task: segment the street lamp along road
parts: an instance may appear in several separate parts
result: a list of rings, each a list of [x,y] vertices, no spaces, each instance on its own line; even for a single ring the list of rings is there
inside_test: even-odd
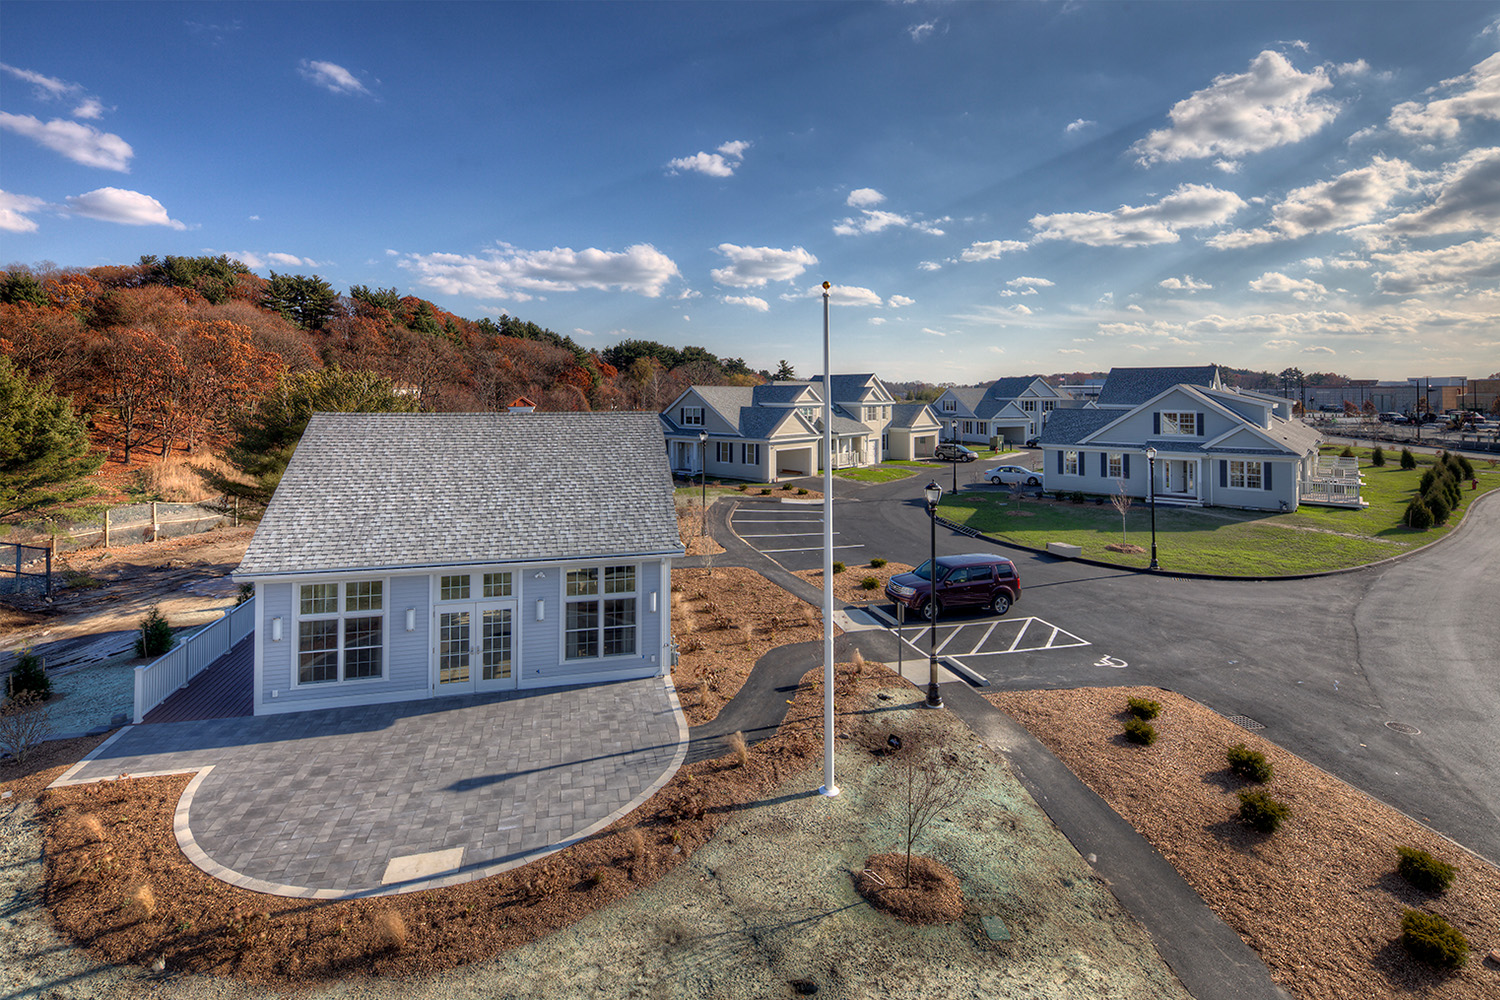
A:
[[[929,577],[930,591],[928,600],[929,616],[929,682],[925,704],[928,708],[943,708],[943,702],[939,691],[937,678],[938,666],[936,651],[936,638],[939,609],[937,594],[938,570],[936,563],[936,550],[935,535],[937,506],[943,491],[934,479],[923,489],[930,520],[930,550]]]
[[[707,431],[700,431],[699,436],[700,443],[700,537],[704,534],[706,519],[706,444],[708,437]]]
[[[1149,468],[1148,472],[1149,502],[1151,517],[1151,536],[1152,534],[1150,570],[1158,570],[1155,511],[1154,488],[1155,483],[1154,464],[1157,453],[1155,447],[1148,447],[1146,453]]]

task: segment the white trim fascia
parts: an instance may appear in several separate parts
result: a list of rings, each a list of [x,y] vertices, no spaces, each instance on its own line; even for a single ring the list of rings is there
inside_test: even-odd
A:
[[[1274,447],[1289,455],[1296,454],[1286,444],[1276,441],[1264,430],[1252,424],[1246,422],[1238,427],[1233,427],[1224,433],[1212,439],[1202,443],[1202,448],[1206,450],[1231,436],[1246,431],[1252,432],[1256,436],[1264,440]]]
[[[598,554],[589,556],[545,557],[532,559],[488,560],[469,562],[378,567],[345,568],[329,570],[307,570],[247,575],[242,578],[248,581],[271,583],[296,582],[300,580],[323,581],[332,578],[431,574],[447,570],[467,569],[472,572],[481,567],[554,566],[597,563],[604,561],[634,561],[683,557],[686,548],[673,549]]]
[[[1246,426],[1251,426],[1243,416],[1202,394],[1198,387],[1185,383],[1177,383],[1147,400],[1128,409],[1119,417],[1089,433],[1079,440],[1080,444],[1092,444],[1095,437],[1100,434],[1139,412],[1146,412],[1161,399],[1179,390],[1191,396],[1197,397],[1200,402],[1234,422]],[[1111,407],[1100,407],[1106,409]]]

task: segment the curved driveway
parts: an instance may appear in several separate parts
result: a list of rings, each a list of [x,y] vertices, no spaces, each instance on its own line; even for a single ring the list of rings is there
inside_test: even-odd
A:
[[[1500,862],[1500,631],[1495,567],[1500,566],[1500,502],[1492,494],[1475,504],[1461,527],[1441,543],[1399,560],[1348,573],[1287,582],[1204,581],[1084,565],[939,530],[940,553],[995,546],[1006,550],[1020,568],[1025,591],[1013,614],[1037,615],[1086,639],[1090,646],[1015,653],[991,658],[980,668],[999,689],[1151,684],[1181,692],[1226,715],[1244,716],[1263,726],[1267,738],[1434,828],[1493,862]],[[927,557],[928,529],[918,477],[872,487],[842,482],[836,488],[835,527],[846,541],[864,543],[864,553],[917,564]],[[1128,666],[1099,665],[1106,655]],[[1410,736],[1387,723],[1421,731]]]

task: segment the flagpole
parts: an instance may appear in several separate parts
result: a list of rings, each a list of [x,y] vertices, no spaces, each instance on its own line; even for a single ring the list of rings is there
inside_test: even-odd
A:
[[[824,784],[819,789],[820,794],[831,797],[839,794],[834,772],[834,667],[832,555],[833,545],[832,475],[833,453],[829,316],[830,283],[825,281],[823,285],[823,349],[824,353],[823,408],[824,437],[823,536],[824,726]]]

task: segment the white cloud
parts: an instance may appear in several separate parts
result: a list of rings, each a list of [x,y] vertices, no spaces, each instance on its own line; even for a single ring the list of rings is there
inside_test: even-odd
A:
[[[1066,348],[1064,349],[1058,349],[1056,353],[1063,355],[1081,355],[1085,353],[1082,349]]]
[[[1472,150],[1456,161],[1447,165],[1435,185],[1435,197],[1426,208],[1398,215],[1373,229],[1376,235],[1388,233],[1405,237],[1417,237],[1460,232],[1493,232],[1500,227],[1500,147]]]
[[[1419,173],[1409,164],[1400,160],[1377,157],[1367,166],[1348,171],[1332,179],[1292,190],[1285,199],[1272,208],[1272,229],[1228,234],[1210,241],[1210,245],[1225,249],[1238,237],[1244,241],[1234,245],[1249,245],[1279,238],[1294,239],[1310,234],[1345,228],[1370,221],[1394,199],[1410,191]]]
[[[1192,275],[1188,274],[1180,278],[1172,277],[1159,281],[1159,287],[1174,291],[1185,291],[1192,292],[1204,290],[1209,290],[1213,287],[1210,283],[1194,279]]]
[[[974,262],[995,259],[1008,252],[1014,252],[1027,249],[1029,244],[1023,241],[1005,240],[974,242],[970,247],[961,252],[959,259],[966,262]]]
[[[918,264],[918,269],[925,271],[935,271],[941,269],[942,265],[940,263],[932,261],[923,261]]]
[[[350,71],[339,65],[329,62],[303,59],[300,63],[299,72],[307,80],[336,94],[351,95],[370,95],[370,91]]]
[[[1342,76],[1363,76],[1371,74],[1371,67],[1367,61],[1361,58],[1351,62],[1338,64],[1335,68],[1335,72]]]
[[[1473,67],[1468,73],[1442,82],[1434,91],[1443,90],[1451,92],[1451,96],[1434,99],[1426,103],[1406,102],[1396,106],[1389,115],[1388,125],[1400,134],[1432,141],[1456,139],[1463,118],[1500,119],[1500,51]]]
[[[504,245],[481,256],[444,253],[407,254],[398,262],[401,267],[415,273],[419,284],[448,294],[487,298],[510,298],[525,301],[530,293],[573,292],[581,289],[626,291],[650,298],[658,298],[670,280],[681,275],[675,262],[649,244],[636,244],[617,253],[593,248],[581,250],[566,248],[527,251]]]
[[[931,35],[936,29],[936,22],[929,21],[910,25],[906,30],[914,42],[920,42]]]
[[[924,334],[939,337],[946,337],[948,333],[941,331],[925,327],[920,331]]]
[[[1322,67],[1301,74],[1284,55],[1267,49],[1252,60],[1246,73],[1217,76],[1210,86],[1178,102],[1168,113],[1172,126],[1154,131],[1131,147],[1142,165],[1215,156],[1233,158],[1301,140],[1316,133],[1330,123],[1340,110],[1335,103],[1312,96],[1333,86]]]
[[[1006,283],[1009,288],[1021,290],[1019,294],[1035,294],[1037,288],[1048,288],[1055,287],[1055,283],[1048,279],[1037,277],[1021,276],[1010,280]]]
[[[723,296],[722,301],[727,304],[741,305],[763,313],[769,311],[769,305],[767,301],[757,296]]]
[[[670,172],[674,174],[685,171],[696,172],[715,177],[726,178],[732,176],[737,168],[742,165],[745,151],[750,147],[751,142],[740,140],[727,141],[718,147],[717,151],[712,153],[701,151],[690,156],[673,159],[668,164]]]
[[[1415,250],[1372,254],[1379,270],[1374,273],[1377,290],[1391,294],[1431,293],[1459,291],[1474,287],[1491,290],[1500,285],[1500,237],[1490,237],[1435,250]]]
[[[985,348],[988,352],[998,354],[1004,354],[1005,350],[1002,346],[996,345],[989,345]]]
[[[885,317],[877,316],[869,317],[867,321],[870,325],[880,326],[887,324],[887,320]]]
[[[35,221],[27,217],[29,213],[36,212],[44,207],[45,203],[42,199],[30,196],[19,195],[0,190],[0,230],[19,233],[37,232],[38,226]]]
[[[34,86],[39,97],[46,99],[56,99],[82,92],[82,86],[71,83],[30,70],[12,66],[1,62],[0,69]]]
[[[78,163],[88,166],[129,173],[129,162],[133,154],[132,148],[120,137],[77,122],[56,119],[43,123],[33,116],[0,112],[0,128],[8,129],[26,137]]]
[[[1081,131],[1084,129],[1097,125],[1097,121],[1080,118],[1069,123],[1065,128],[1065,133],[1072,133]]]
[[[1214,249],[1225,250],[1239,249],[1274,242],[1280,237],[1276,231],[1263,228],[1249,230],[1236,230],[1218,234],[1206,241],[1206,245]]]
[[[1092,246],[1118,246],[1127,247],[1178,242],[1180,229],[1221,225],[1247,204],[1237,194],[1206,185],[1183,184],[1156,204],[1137,207],[1122,206],[1110,212],[1088,212],[1036,215],[1029,222],[1038,232],[1037,240],[1064,239]]]
[[[69,196],[65,199],[69,211],[77,215],[127,225],[160,225],[179,230],[186,230],[186,225],[170,218],[164,206],[154,198],[138,192],[111,187],[105,187],[77,196]]]
[[[1288,349],[1298,345],[1298,341],[1290,339],[1274,339],[1266,342],[1264,346],[1271,349],[1280,350]]]
[[[1214,167],[1226,174],[1235,174],[1240,172],[1241,165],[1238,161],[1222,159],[1214,161]]]
[[[851,191],[846,200],[846,204],[850,207],[865,208],[880,204],[886,200],[885,196],[877,190],[870,188],[859,188]]]
[[[1146,310],[1138,304],[1132,303],[1125,307],[1126,312],[1138,313],[1143,314]]]
[[[94,120],[103,117],[104,109],[101,102],[94,98],[86,98],[72,111],[74,117]]]
[[[1294,299],[1302,301],[1315,297],[1321,297],[1327,294],[1327,289],[1322,285],[1310,279],[1294,279],[1280,272],[1266,272],[1260,277],[1249,282],[1249,288],[1253,291],[1264,294],[1289,294]]]
[[[944,235],[944,230],[939,227],[938,223],[947,222],[946,218],[935,220],[931,222],[884,210],[863,208],[859,217],[847,217],[834,225],[833,232],[838,235],[860,235],[877,233],[889,228],[909,228],[917,231],[939,236]]]
[[[830,288],[830,305],[837,306],[868,307],[881,308],[885,302],[882,296],[867,288],[857,286],[835,285]],[[791,302],[803,299],[820,299],[823,293],[822,285],[814,285],[800,292],[786,293],[781,296],[782,300]]]
[[[903,308],[915,303],[915,299],[898,294],[890,296],[887,301],[887,305],[892,308]]]
[[[1309,354],[1320,354],[1331,355],[1336,353],[1333,349],[1325,346],[1313,345],[1302,349],[1300,353]]]
[[[1024,315],[1028,316],[1033,314],[1033,311],[1024,304],[1015,304],[1015,305],[1007,307],[1008,310],[1018,315]]]
[[[715,249],[730,261],[727,267],[712,270],[711,274],[716,283],[742,288],[763,287],[770,281],[789,281],[804,273],[807,268],[818,263],[818,258],[799,246],[788,249],[740,246],[725,242]]]
[[[319,265],[312,259],[282,252],[271,252],[266,254],[266,262],[283,267],[315,267]]]

